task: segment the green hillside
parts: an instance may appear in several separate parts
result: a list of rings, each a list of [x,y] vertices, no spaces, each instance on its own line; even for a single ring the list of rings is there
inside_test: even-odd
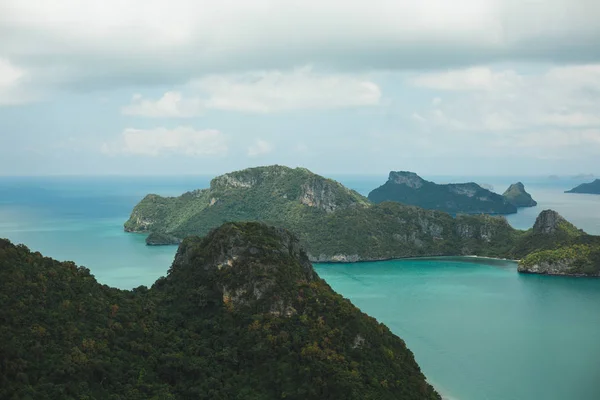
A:
[[[375,320],[361,312],[318,277],[296,238],[287,231],[255,223],[224,225],[203,238],[190,237],[182,243],[167,277],[159,279],[151,289],[140,287],[130,291],[117,290],[98,283],[86,268],[50,259],[0,239],[0,347],[0,399],[212,399],[440,399],[423,375],[404,342]]]

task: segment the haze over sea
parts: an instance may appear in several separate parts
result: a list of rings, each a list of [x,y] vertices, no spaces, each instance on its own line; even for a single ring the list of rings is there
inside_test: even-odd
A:
[[[447,396],[463,400],[600,399],[600,279],[588,279],[519,275],[513,262],[447,258],[442,259],[386,261],[373,263],[315,265],[317,271],[336,291],[349,298],[364,311],[384,323],[405,340],[431,382]],[[143,235],[124,233],[122,226],[134,205],[146,194],[177,195],[192,189],[207,187],[211,176],[181,177],[0,177],[0,235],[58,260],[71,260],[90,269],[100,282],[122,288],[150,285],[166,272],[172,261],[176,247],[145,247]],[[525,229],[531,227],[538,213],[547,208],[554,209],[587,233],[600,234],[600,196],[562,193],[578,184],[592,179],[566,179],[491,177],[427,177],[439,183],[474,181],[491,185],[501,194],[511,183],[521,180],[539,205],[506,217],[515,228]],[[333,176],[339,181],[365,195],[387,179],[383,176]]]

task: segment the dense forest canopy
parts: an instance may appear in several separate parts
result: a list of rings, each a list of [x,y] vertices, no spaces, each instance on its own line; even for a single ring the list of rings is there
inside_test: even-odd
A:
[[[374,319],[364,314],[334,291],[314,272],[306,254],[295,237],[287,231],[256,223],[228,223],[203,238],[189,237],[182,243],[167,276],[158,280],[151,288],[139,287],[130,291],[118,290],[98,283],[88,269],[69,262],[59,262],[0,239],[0,399],[219,399],[440,399],[438,395],[426,381],[406,344]]]

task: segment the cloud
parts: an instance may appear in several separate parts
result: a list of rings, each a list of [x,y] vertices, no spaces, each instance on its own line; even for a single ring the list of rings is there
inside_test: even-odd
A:
[[[456,67],[505,61],[600,62],[600,8],[595,0],[553,0],[530,2],[514,0],[462,0],[460,6],[444,0],[371,0],[367,1],[315,0],[234,0],[222,2],[185,0],[106,0],[98,4],[79,0],[59,0],[41,3],[35,0],[3,0],[0,16],[0,56],[30,71],[37,83],[72,88],[78,90],[136,85],[174,85],[214,73],[231,73],[258,70],[287,70],[300,65],[312,64],[317,67],[353,71]]]
[[[160,99],[155,101],[135,96],[131,104],[121,109],[124,114],[152,117],[190,117],[199,115],[206,109],[228,110],[255,113],[268,113],[302,109],[326,109],[377,105],[381,98],[381,91],[377,84],[365,78],[349,74],[320,74],[313,71],[310,66],[287,71],[261,71],[241,74],[211,75],[193,82],[189,86],[191,90],[202,93],[188,98],[177,92],[167,92]]]
[[[413,84],[417,86],[433,89],[455,91],[470,91],[474,90],[487,91],[503,89],[509,89],[520,83],[521,78],[515,71],[509,70],[495,72],[487,67],[471,67],[465,69],[448,71],[437,73],[431,73],[419,75],[413,79]],[[432,102],[439,103],[439,98],[435,98]]]
[[[525,129],[534,127],[587,128],[600,125],[600,64],[593,65],[553,67],[544,72],[532,73],[519,73],[515,69],[495,71],[488,67],[478,67],[433,74],[423,74],[412,79],[412,83],[417,86],[453,92],[453,97],[446,97],[444,102],[434,102],[427,113],[427,119],[433,123],[462,130],[498,130]]]
[[[248,156],[253,157],[255,157],[265,155],[269,153],[273,150],[273,145],[270,143],[266,141],[259,139],[258,138],[248,149],[248,153],[247,151]]]
[[[179,127],[172,129],[160,127],[151,129],[138,129],[128,128],[123,131],[120,139],[112,143],[104,143],[101,147],[101,152],[108,155],[124,154],[150,156],[155,156],[171,154],[190,156],[209,156],[225,154],[228,150],[227,141],[224,135],[216,130],[196,130],[190,127]]]
[[[184,98],[180,92],[168,91],[161,98],[155,101],[145,99],[139,94],[133,96],[131,104],[122,108],[122,113],[126,115],[132,115],[148,117],[162,117],[185,118],[196,116],[200,114],[203,110],[203,102],[197,98]]]
[[[23,85],[27,78],[27,74],[25,70],[17,67],[5,59],[0,58],[0,106],[7,105],[12,105],[27,102],[31,97],[23,87]]]
[[[461,146],[468,142],[479,151],[497,151],[520,152],[526,150],[538,155],[545,151],[572,156],[584,150],[600,151],[600,63],[587,65],[552,67],[545,71],[535,71],[519,72],[513,69],[493,69],[489,67],[478,67],[419,75],[410,80],[413,85],[448,92],[443,102],[435,102],[413,113],[413,119],[418,120],[420,128],[438,135],[445,135]]]

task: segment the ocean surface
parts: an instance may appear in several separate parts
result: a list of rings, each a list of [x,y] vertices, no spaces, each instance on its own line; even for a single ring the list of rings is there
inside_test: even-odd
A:
[[[336,291],[349,298],[364,311],[387,325],[406,341],[428,378],[445,396],[462,400],[577,400],[600,399],[600,279],[584,279],[518,275],[514,263],[474,259],[446,259],[388,261],[372,263],[314,265],[318,272]],[[207,187],[211,177],[206,176],[174,177],[0,177],[0,236],[60,260],[71,260],[90,269],[100,283],[127,289],[143,285],[150,286],[159,277],[165,275],[172,261],[176,247],[145,247],[143,235],[123,233],[123,224],[134,206],[145,194],[178,195],[189,190]],[[520,210],[506,219],[518,229],[530,228],[541,210],[551,208],[590,234],[600,234],[600,196],[562,193],[578,184],[592,179],[573,179],[521,178],[527,189],[539,203],[537,207]],[[439,183],[472,181],[489,185],[499,194],[518,179],[508,177],[426,177]],[[347,176],[332,177],[365,195],[386,180],[387,176]]]

